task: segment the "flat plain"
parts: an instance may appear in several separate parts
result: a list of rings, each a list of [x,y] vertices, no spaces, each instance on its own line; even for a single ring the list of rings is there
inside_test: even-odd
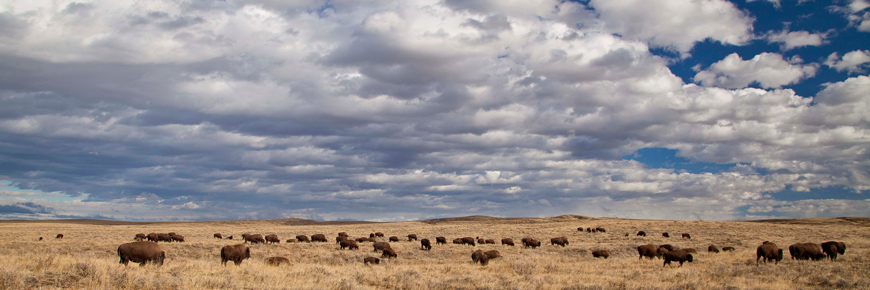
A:
[[[481,216],[395,223],[337,222],[316,222],[294,219],[235,221],[138,223],[91,220],[23,221],[0,221],[0,289],[395,289],[834,289],[870,289],[870,218],[828,218],[754,221],[689,221],[635,220],[567,215],[550,218],[494,218]],[[163,266],[118,264],[117,247],[132,240],[136,233],[175,232],[186,237],[183,243],[159,243],[167,256]],[[380,255],[374,252],[370,242],[360,243],[360,250],[341,250],[334,240],[338,232],[348,232],[352,238],[368,237],[370,233],[383,232],[385,237],[398,236],[402,241],[390,243],[399,258],[381,260],[380,265],[363,265],[363,257]],[[835,261],[791,260],[788,245],[801,242],[820,243],[832,240],[845,242],[848,250]],[[226,245],[239,244],[242,233],[277,234],[282,243],[250,245],[251,257],[238,266],[220,264],[220,248]],[[639,259],[636,247],[645,244],[671,244],[678,247],[698,249],[691,264],[663,266],[663,259]],[[774,242],[785,251],[782,262],[756,265],[756,247],[764,241]],[[471,254],[475,249],[498,250],[503,257],[493,260],[486,266],[472,263]],[[324,243],[286,243],[287,238],[323,233],[331,241]],[[472,246],[451,244],[452,239],[460,237],[495,239],[498,243]],[[419,241],[407,241],[408,233],[433,240],[432,251],[421,250]],[[543,243],[538,249],[523,248],[519,239],[532,236]],[[272,256],[288,257],[290,265],[270,266],[263,261]],[[734,252],[707,253],[708,245],[736,247]],[[550,238],[566,236],[570,244],[564,247],[550,244]],[[608,259],[592,258],[591,251],[605,249],[611,254]],[[578,232],[579,227],[605,227],[605,233]],[[436,235],[447,237],[448,245],[434,245]],[[518,244],[512,247],[499,244],[502,238],[511,238]],[[234,240],[213,238],[214,233],[235,236]],[[636,236],[637,231],[646,231],[647,237]],[[691,239],[680,238],[682,233],[690,233]],[[663,237],[662,232],[669,232],[670,238]]]

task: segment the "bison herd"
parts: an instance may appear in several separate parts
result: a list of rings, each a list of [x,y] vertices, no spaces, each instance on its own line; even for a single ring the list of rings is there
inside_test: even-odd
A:
[[[130,261],[144,265],[148,263],[162,265],[166,257],[165,252],[159,248],[158,242],[185,242],[184,236],[169,232],[165,233],[135,234],[134,241],[120,245],[117,250],[121,263],[127,265]],[[668,244],[657,245],[647,244],[637,246],[638,259],[646,258],[650,259],[659,258],[663,259],[663,266],[670,266],[672,262],[678,262],[680,267],[686,262],[693,262],[698,251],[693,248],[681,248]],[[846,246],[844,242],[830,241],[819,244],[811,243],[797,243],[788,247],[791,258],[797,260],[822,260],[826,258],[836,260],[837,256],[845,253]],[[345,232],[339,232],[335,240],[341,250],[359,250],[362,242],[372,242],[373,252],[381,252],[381,258],[398,258],[398,253],[391,247],[390,242],[400,242],[397,236],[389,236],[386,241],[382,240],[384,236],[382,232],[371,233],[368,237],[352,238]],[[243,244],[226,245],[220,249],[221,264],[225,265],[229,260],[238,266],[242,261],[251,257],[251,250],[247,244],[279,244],[281,239],[275,234],[262,235],[245,233],[241,235],[243,239]],[[765,240],[756,250],[756,266],[762,261],[776,264],[783,259],[783,250],[774,243]],[[485,251],[477,250],[471,253],[472,262],[487,265],[490,260],[503,256],[496,250]],[[475,246],[481,244],[496,244],[495,239],[462,237],[453,239],[453,244]],[[315,234],[310,236],[298,235],[293,239],[287,239],[288,243],[328,242],[324,234]],[[525,237],[520,240],[524,248],[536,248],[541,246],[541,242],[535,238]],[[266,264],[278,266],[289,263],[289,259],[282,257],[270,257],[265,260]],[[568,237],[563,236],[550,238],[551,245],[564,247],[569,245]],[[593,257],[607,259],[610,255],[608,251],[603,249],[596,249],[591,251]],[[419,239],[421,250],[431,251],[433,247],[429,238]],[[363,259],[364,264],[380,264],[380,258],[369,256]],[[435,237],[436,245],[447,245],[447,238],[441,236]],[[515,246],[512,238],[503,238],[500,244],[504,246]],[[605,232],[604,227],[593,228],[584,228],[587,233]],[[709,253],[719,253],[720,249],[715,244],[707,247]],[[218,232],[212,236],[218,239],[232,239],[233,235],[225,237]],[[417,234],[410,234],[406,236],[409,242],[418,240]],[[726,252],[734,251],[735,247],[727,246],[720,250]],[[637,236],[644,237],[648,234],[644,231],[638,231]],[[687,232],[680,235],[686,239],[692,238]],[[581,226],[577,231],[585,231]],[[662,236],[669,237],[666,231]],[[64,237],[59,234],[58,238]]]

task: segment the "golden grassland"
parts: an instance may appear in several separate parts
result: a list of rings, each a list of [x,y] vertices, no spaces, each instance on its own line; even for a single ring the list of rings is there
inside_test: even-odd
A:
[[[833,289],[870,289],[870,218],[848,218],[777,220],[749,222],[665,221],[561,216],[552,218],[523,218],[503,219],[480,217],[392,223],[320,223],[291,219],[282,220],[157,223],[123,223],[92,221],[0,221],[0,289],[379,289]],[[147,265],[143,267],[119,264],[116,249],[122,243],[131,242],[135,233],[175,232],[186,237],[186,243],[160,243],[167,256],[164,266]],[[339,250],[333,239],[342,230],[357,238],[377,231],[403,239],[390,245],[398,252],[398,259],[381,259],[381,265],[364,265],[362,261],[365,256],[377,256],[370,243],[362,243],[359,250]],[[238,265],[221,266],[219,253],[221,246],[239,243],[241,233],[277,234],[283,242],[276,245],[251,245],[251,258]],[[835,261],[799,261],[790,259],[787,246],[799,242],[821,243],[830,240],[844,241],[848,250]],[[636,246],[649,243],[698,249],[694,263],[664,268],[662,259],[638,259]],[[419,242],[408,242],[405,236],[412,233],[434,241],[436,236],[445,236],[449,239],[466,236],[497,239],[512,237],[518,246],[486,245],[434,245],[431,251],[421,251]],[[755,249],[766,239],[785,249],[784,260],[778,264],[755,264]],[[470,255],[475,249],[498,250],[504,255],[484,266],[471,263]],[[286,238],[323,233],[331,240],[327,243],[285,243]],[[522,249],[519,239],[531,236],[542,241],[542,248]],[[264,259],[272,256],[286,256],[292,264],[277,267],[265,264]],[[736,252],[706,253],[707,245],[735,246]],[[565,247],[550,245],[549,238],[565,235],[571,243]],[[609,259],[594,259],[590,252],[596,249],[607,249],[611,255]],[[577,232],[577,227],[600,227],[608,229],[606,233]],[[213,233],[236,236],[235,240],[213,239]],[[691,233],[692,239],[680,239],[679,233]],[[648,237],[636,237],[637,230],[647,231]],[[59,233],[66,235],[62,240],[53,238]],[[661,232],[670,232],[671,238],[662,237]]]

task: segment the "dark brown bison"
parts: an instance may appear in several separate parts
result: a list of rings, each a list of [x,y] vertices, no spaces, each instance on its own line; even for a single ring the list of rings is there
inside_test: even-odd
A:
[[[162,242],[172,242],[172,240],[171,235],[167,234],[159,233],[157,236],[157,241]]]
[[[296,243],[297,241],[297,239],[288,239],[284,242],[289,243]]]
[[[524,246],[524,247],[528,248],[529,247],[533,248],[533,249],[540,246],[540,241],[530,237],[526,237],[521,240]]]
[[[244,233],[241,235],[243,240],[247,243],[249,238],[253,235],[249,233]]]
[[[476,240],[478,244],[486,244],[486,243],[485,239],[477,237]]]
[[[789,246],[789,251],[792,259],[803,260],[809,260],[811,259],[816,261],[824,259],[827,256],[823,252],[822,248],[819,244],[809,243],[797,243]]]
[[[607,231],[602,227],[597,227],[593,230],[596,232],[601,232],[603,233]]]
[[[684,262],[693,262],[693,256],[689,253],[684,250],[676,250],[674,251],[670,251],[662,255],[664,261],[663,266],[668,265],[673,261],[680,263],[680,268]]]
[[[594,230],[590,227],[587,227],[586,230],[587,233],[592,233],[593,231]]]
[[[165,257],[165,252],[161,250],[159,246],[156,242],[144,241],[138,241],[136,242],[126,243],[119,246],[117,252],[120,258],[119,262],[126,266],[130,261],[138,263],[142,266],[149,262],[153,264],[163,265]]]
[[[246,241],[251,243],[254,244],[261,243],[265,243],[266,241],[264,237],[260,234],[255,234],[248,236],[246,239]]]
[[[373,245],[373,251],[382,251],[386,249],[391,248],[390,244],[387,242],[375,242]]]
[[[669,233],[665,232],[661,234],[663,235],[662,236],[666,238],[669,238]]]
[[[143,241],[149,238],[146,237],[148,236],[143,233],[139,233],[134,236],[134,240],[139,241]]]
[[[385,248],[382,253],[382,257],[389,258],[397,258],[397,254],[395,250],[391,248]]]
[[[339,232],[337,235],[340,237],[349,237],[348,233],[344,232]]]
[[[399,242],[399,238],[396,236],[392,236],[388,238],[389,242]]]
[[[146,239],[149,241],[156,242],[158,242],[158,234],[156,233],[148,233],[150,234],[146,235]]]
[[[455,244],[463,244],[463,242],[462,238],[457,238],[453,240],[452,243]]]
[[[496,250],[492,250],[488,251],[485,251],[484,253],[490,261],[491,260],[496,258],[500,258],[501,256],[500,252]]]
[[[297,235],[296,238],[299,242],[310,242],[308,236],[302,235]]]
[[[681,249],[689,253],[695,254],[696,252],[697,254],[697,250],[693,248],[683,248],[685,249]]]
[[[691,239],[691,235],[688,233],[682,233],[682,238],[687,239]]]
[[[244,244],[238,244],[236,245],[230,245],[224,246],[221,250],[221,261],[222,265],[226,266],[227,261],[232,260],[236,266],[241,264],[244,259],[250,258],[250,249]]]
[[[290,263],[289,259],[285,257],[279,257],[275,256],[277,257],[270,257],[265,259],[265,261],[267,265],[278,266],[285,264],[289,265]]]
[[[233,239],[233,235],[231,235],[226,238],[227,239],[232,240]]]
[[[563,247],[564,247],[569,244],[569,243],[566,237],[557,237],[555,238],[551,238],[551,245],[559,245]]]
[[[275,234],[269,234],[264,237],[266,242],[269,243],[273,244],[280,243],[280,241],[279,237]]]
[[[775,243],[765,241],[762,245],[758,247],[756,253],[757,253],[756,264],[759,265],[759,259],[763,258],[766,264],[771,260],[775,261],[775,264],[782,260],[783,256],[783,250],[777,247]]]
[[[475,246],[476,244],[474,239],[470,237],[463,237],[462,239],[461,237],[462,244],[466,244],[468,245]]]
[[[432,247],[429,239],[422,239],[421,242],[421,249],[426,250],[431,250]]]
[[[65,236],[62,234],[57,234],[56,237],[56,239],[61,239]]]
[[[515,245],[512,239],[508,238],[504,238],[501,240],[501,244],[504,245],[513,246]]]
[[[658,246],[660,247],[658,248],[664,248],[668,250],[668,251],[672,251],[676,249],[677,249],[677,248],[669,244],[663,244]]]
[[[440,236],[438,237],[436,237],[436,244],[447,244],[446,237]]]
[[[321,234],[315,234],[311,236],[311,241],[314,242],[328,242],[328,240],[325,235]]]
[[[380,260],[379,258],[369,256],[369,257],[364,258],[364,264],[368,265],[369,264],[379,264]]]
[[[640,236],[645,237],[647,235],[645,231],[638,231],[636,235],[636,236]]]
[[[43,237],[40,237],[39,236],[38,241],[42,241],[43,239]]]
[[[377,237],[384,237],[384,233],[380,232],[377,232],[373,234]]]
[[[221,234],[220,233],[216,233],[212,236],[215,238],[221,239],[223,238]]]
[[[724,247],[723,246],[722,251],[727,252],[736,250],[735,249],[735,248],[730,246],[726,246],[728,247]]]
[[[416,234],[409,234],[408,236],[407,234],[408,241],[414,241],[418,240],[418,238]]]
[[[339,243],[344,240],[348,240],[348,237],[346,236],[337,236],[335,239],[336,243]]]
[[[719,253],[720,252],[717,246],[713,245],[709,245],[711,246],[708,246],[708,252],[717,253]]]
[[[359,238],[357,238],[356,241],[361,243],[362,242],[366,242],[370,241],[369,238],[361,237]]]
[[[344,249],[347,248],[350,250],[359,249],[359,247],[356,241],[347,239],[340,241],[340,249]]]
[[[487,255],[482,250],[478,250],[474,252],[473,252],[471,256],[473,263],[479,263],[482,265],[487,265],[489,259]]]
[[[640,260],[644,257],[651,259],[658,257],[661,257],[662,253],[658,250],[661,248],[651,244],[645,244],[647,245],[642,245],[637,247],[638,252]]]
[[[606,250],[599,249],[597,250],[592,251],[592,254],[594,258],[603,258],[607,259],[609,256],[609,252]]]
[[[486,239],[485,242],[485,244],[496,244],[495,240],[493,239]]]
[[[832,260],[836,260],[838,255],[844,255],[846,248],[845,242],[829,241],[821,244],[821,246],[825,254]]]
[[[170,232],[168,233],[167,234],[167,235],[172,236],[178,234],[174,232]]]
[[[584,228],[583,227],[579,227],[578,226],[577,231],[583,232],[584,230]]]
[[[171,240],[175,242],[185,242],[184,236],[176,234],[171,236]]]

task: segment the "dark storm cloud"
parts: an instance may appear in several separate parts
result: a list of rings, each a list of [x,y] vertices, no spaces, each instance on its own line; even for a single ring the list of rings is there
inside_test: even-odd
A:
[[[7,205],[0,205],[0,216],[15,214],[49,214],[54,213],[54,209],[30,202],[25,202],[23,203],[18,203]]]

